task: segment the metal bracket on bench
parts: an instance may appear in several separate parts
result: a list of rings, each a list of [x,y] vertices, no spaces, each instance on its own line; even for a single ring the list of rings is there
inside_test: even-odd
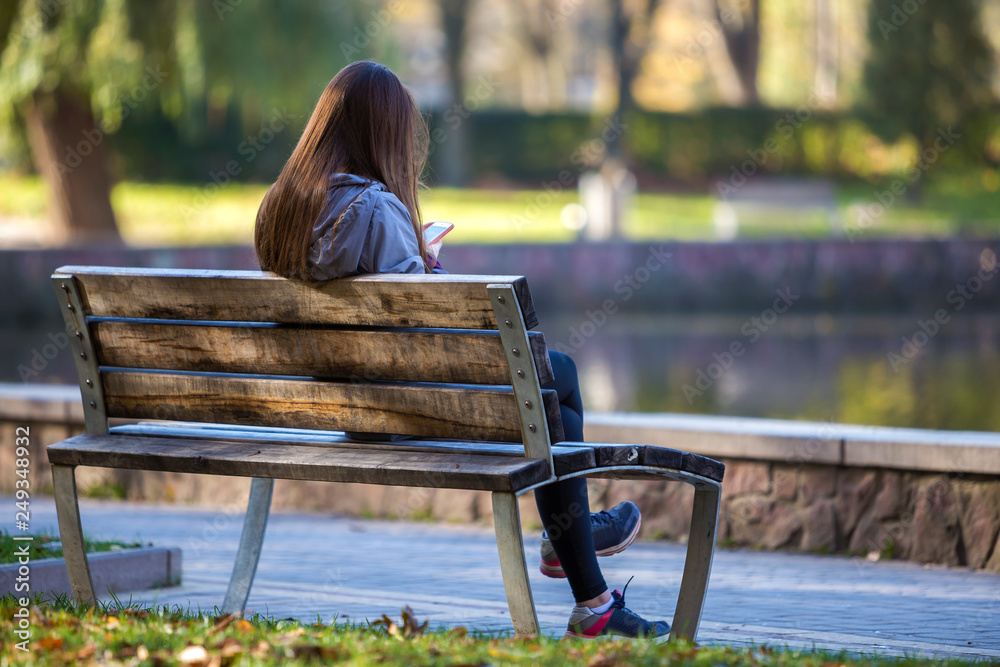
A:
[[[108,434],[108,426],[105,401],[95,350],[86,319],[83,303],[76,280],[72,275],[53,274],[53,281],[58,297],[63,306],[62,310],[76,366],[83,404],[84,414],[87,433],[101,435]]]
[[[523,442],[527,457],[547,460],[550,471],[554,471],[551,452],[551,444],[544,403],[542,399],[537,370],[527,334],[526,328],[514,288],[509,284],[491,284],[486,287],[497,319],[497,326],[511,373],[512,385],[520,416]]]

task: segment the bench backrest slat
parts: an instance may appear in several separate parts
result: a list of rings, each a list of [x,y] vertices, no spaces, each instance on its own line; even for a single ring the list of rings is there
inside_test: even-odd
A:
[[[330,329],[290,326],[240,326],[127,320],[93,321],[91,329],[101,366],[277,375],[302,375],[358,381],[398,381],[485,384],[510,384],[510,372],[499,333],[495,331],[406,329],[400,330]],[[552,380],[552,374],[543,334],[532,332],[529,338],[542,385]],[[453,363],[455,356],[464,359],[464,364]]]
[[[399,275],[395,274],[368,275],[312,284],[254,271],[223,271],[151,269],[104,269],[97,267],[65,266],[56,271],[74,276],[78,282],[88,315],[134,318],[271,322],[360,326],[496,329],[495,315],[484,286],[490,283],[514,284],[527,328],[532,329],[537,323],[525,278],[512,276]]]
[[[509,388],[475,385],[396,383],[345,383],[239,375],[207,375],[117,370],[102,373],[107,417],[192,421],[325,430],[340,430],[491,441],[520,442],[522,437],[514,394]],[[550,429],[561,430],[556,392],[545,389],[543,396]]]

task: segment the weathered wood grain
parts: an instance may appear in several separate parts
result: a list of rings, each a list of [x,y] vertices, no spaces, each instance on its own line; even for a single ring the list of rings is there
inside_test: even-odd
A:
[[[513,393],[509,388],[474,385],[399,383],[367,383],[361,384],[252,376],[179,374],[138,371],[104,371],[102,375],[109,417],[192,421],[379,433],[509,442],[521,442],[518,413]],[[558,414],[558,398],[552,389],[544,392],[550,429],[561,432],[561,422],[551,422]]]
[[[110,432],[115,435],[133,435],[229,441],[256,441],[274,443],[323,445],[342,448],[447,453],[483,454],[524,457],[524,448],[521,444],[477,441],[412,439],[392,442],[388,440],[381,442],[366,441],[362,442],[350,440],[341,432],[317,431],[312,433],[298,430],[272,429],[249,430],[245,427],[213,425],[177,425],[161,423],[141,423],[111,427]],[[594,468],[596,464],[593,448],[586,446],[564,446],[552,445],[552,452],[555,474],[560,476]]]
[[[354,382],[367,382],[384,380],[509,385],[511,376],[499,333],[491,331],[428,329],[334,329],[273,325],[243,326],[211,324],[202,326],[169,322],[154,322],[138,320],[101,320],[90,323],[100,365],[108,366],[156,369],[309,376],[348,379]],[[552,374],[543,333],[530,333],[529,340],[542,385],[552,380]]]
[[[684,471],[694,473],[711,479],[718,482],[722,482],[724,476],[725,466],[723,462],[717,461],[701,455],[690,453],[684,453],[682,468]]]
[[[297,281],[258,271],[230,271],[63,266],[56,270],[54,278],[74,276],[81,286],[87,314],[94,316],[198,320],[211,320],[406,327],[429,327],[495,329],[497,325],[485,286],[494,283],[511,283],[516,290],[526,326],[533,329],[537,320],[525,278],[516,276],[487,276],[383,274],[359,276],[320,283]]]
[[[362,449],[332,448],[327,446],[254,442],[236,443],[180,438],[83,434],[50,446],[47,450],[50,462],[56,465],[89,465],[102,467],[254,477],[481,490],[514,492],[547,479],[549,475],[548,467],[542,460],[503,456]]]

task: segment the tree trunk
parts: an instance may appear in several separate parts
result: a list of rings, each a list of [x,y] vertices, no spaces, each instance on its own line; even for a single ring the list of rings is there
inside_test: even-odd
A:
[[[105,134],[97,124],[88,106],[58,88],[53,94],[37,95],[24,109],[29,144],[36,167],[50,187],[50,213],[59,228],[63,229],[71,242],[121,242],[110,200],[111,178],[106,157]]]
[[[729,3],[725,3],[720,0],[715,0],[716,19],[722,28],[727,52],[740,81],[743,91],[743,100],[745,105],[757,105],[759,101],[757,82],[759,59],[760,35],[759,31],[760,19],[760,9],[759,0],[748,0],[746,11],[730,9]]]
[[[829,108],[835,108],[837,100],[839,71],[838,55],[839,41],[839,29],[834,0],[815,0],[816,20],[816,64],[814,80],[814,91],[820,103]]]
[[[469,171],[468,142],[468,115],[476,109],[466,107],[464,79],[461,69],[462,58],[465,48],[465,30],[469,7],[469,0],[441,0],[440,7],[446,43],[446,54],[448,69],[448,80],[451,100],[444,110],[444,119],[438,119],[438,127],[444,127],[447,134],[440,147],[441,158],[438,162],[438,176],[442,184],[456,187],[464,185]],[[479,100],[475,100],[477,108]]]

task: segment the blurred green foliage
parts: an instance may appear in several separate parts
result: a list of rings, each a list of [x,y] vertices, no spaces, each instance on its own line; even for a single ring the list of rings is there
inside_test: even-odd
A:
[[[24,145],[16,140],[22,132],[18,119],[18,108],[30,100],[38,101],[56,91],[88,99],[100,129],[109,134],[128,122],[141,131],[149,131],[150,118],[170,121],[188,141],[199,141],[233,115],[244,125],[258,124],[275,109],[294,114],[308,114],[331,75],[348,62],[343,49],[363,3],[352,0],[333,3],[279,2],[272,0],[142,0],[75,0],[69,3],[52,0],[6,0],[0,13],[0,126],[8,131],[4,158],[25,164],[26,155],[11,153]],[[146,153],[147,147],[126,145],[126,149]]]
[[[863,76],[866,93],[860,106],[868,125],[885,139],[894,141],[903,136],[913,137],[923,149],[932,144],[940,128],[949,126],[964,127],[977,110],[995,103],[990,79],[996,66],[992,52],[981,27],[980,3],[975,0],[950,0],[946,2],[901,2],[897,0],[871,0],[869,6],[868,39],[870,49]]]

